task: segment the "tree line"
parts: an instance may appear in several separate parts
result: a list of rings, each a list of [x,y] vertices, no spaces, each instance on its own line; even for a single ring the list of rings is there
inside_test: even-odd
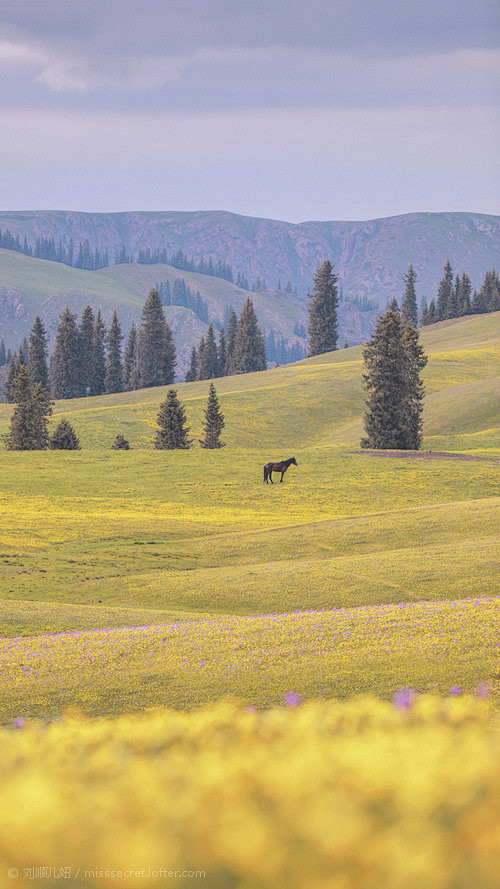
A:
[[[461,276],[455,275],[448,259],[444,267],[444,275],[440,282],[436,299],[432,299],[429,304],[424,300],[420,321],[422,326],[453,318],[474,314],[481,314],[500,311],[500,277],[494,268],[486,273],[484,280],[479,290],[472,291],[472,286],[468,275],[464,271]]]
[[[56,450],[81,450],[79,437],[71,424],[66,418],[62,419],[51,434],[48,424],[53,412],[53,402],[49,392],[38,382],[33,384],[27,366],[23,364],[13,385],[12,395],[15,406],[10,422],[8,432],[2,436],[7,450],[37,451],[49,449]],[[190,447],[193,440],[188,438],[190,427],[186,427],[186,415],[184,407],[178,399],[176,390],[169,389],[167,396],[160,406],[157,418],[157,429],[154,442],[155,448],[164,450],[185,449]],[[225,424],[224,416],[221,411],[214,385],[211,383],[206,407],[204,413],[203,432],[204,438],[199,440],[201,447],[209,449],[217,449],[226,446],[220,437]],[[130,443],[119,433],[111,447],[114,450],[130,450]]]
[[[175,376],[176,352],[172,332],[165,317],[158,291],[152,289],[143,306],[139,331],[133,321],[122,353],[123,334],[116,310],[107,331],[99,309],[95,315],[91,305],[85,308],[80,319],[67,307],[61,315],[57,328],[54,347],[50,360],[48,354],[48,336],[42,320],[37,316],[30,334],[27,351],[23,347],[11,357],[3,393],[9,402],[15,401],[15,382],[22,366],[27,365],[32,384],[40,383],[56,399],[74,398],[90,395],[110,394],[128,390],[172,384]]]
[[[190,364],[186,377],[186,382],[209,379],[235,374],[243,374],[263,370],[267,367],[265,340],[254,309],[252,300],[249,296],[243,306],[239,318],[233,308],[230,313],[226,328],[222,327],[219,332],[219,337],[217,343],[213,323],[209,324],[206,336],[202,337],[198,346],[192,346]]]

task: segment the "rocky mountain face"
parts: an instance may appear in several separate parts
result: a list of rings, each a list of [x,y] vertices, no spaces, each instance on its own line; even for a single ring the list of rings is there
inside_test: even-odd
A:
[[[258,278],[272,288],[291,282],[302,296],[311,288],[314,271],[328,258],[334,265],[346,300],[356,299],[361,306],[368,300],[378,307],[384,307],[394,297],[401,299],[404,289],[402,278],[411,262],[418,274],[417,289],[418,297],[435,298],[445,262],[449,259],[456,275],[466,271],[475,287],[480,286],[485,272],[500,263],[500,217],[474,213],[417,213],[362,222],[306,222],[298,224],[243,216],[223,211],[175,212],[82,213],[65,211],[35,211],[31,212],[0,212],[0,229],[9,231],[32,244],[39,237],[52,237],[67,247],[71,238],[76,246],[87,239],[92,249],[108,250],[111,263],[122,246],[137,259],[138,249],[166,250],[170,256],[181,249],[190,259],[210,258],[230,263],[235,276],[240,271],[252,285]]]

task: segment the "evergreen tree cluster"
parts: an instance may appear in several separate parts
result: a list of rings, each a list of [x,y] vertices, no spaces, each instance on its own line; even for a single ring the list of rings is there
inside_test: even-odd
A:
[[[209,324],[206,336],[201,339],[198,348],[192,347],[190,367],[186,375],[186,381],[202,380],[263,370],[267,367],[265,341],[251,300],[248,296],[238,320],[235,310],[231,309],[226,328],[221,327],[218,343],[216,339],[213,324]]]
[[[429,304],[425,301],[421,313],[420,324],[424,326],[448,319],[475,314],[484,314],[500,310],[500,281],[499,274],[494,268],[486,273],[484,280],[479,290],[472,291],[471,282],[466,272],[455,276],[449,260],[444,265],[444,275],[440,282],[436,299],[432,299]]]
[[[174,279],[174,281],[172,287],[168,280],[161,282],[157,282],[155,286],[159,293],[163,305],[169,306],[171,305],[182,306],[191,309],[201,321],[208,323],[208,307],[206,301],[202,299],[199,289],[195,294],[185,282],[183,278]]]
[[[139,332],[133,322],[123,352],[122,343],[124,339],[116,311],[107,330],[99,310],[96,315],[90,305],[85,308],[80,319],[67,307],[61,315],[57,329],[54,348],[49,365],[47,332],[41,320],[37,315],[30,335],[29,342],[11,357],[3,392],[7,401],[13,403],[16,396],[15,384],[22,366],[27,366],[31,382],[51,391],[52,396],[58,400],[106,393],[110,394],[133,389],[172,384],[175,376],[176,352],[172,332],[166,320],[158,291],[152,289],[143,307]]]

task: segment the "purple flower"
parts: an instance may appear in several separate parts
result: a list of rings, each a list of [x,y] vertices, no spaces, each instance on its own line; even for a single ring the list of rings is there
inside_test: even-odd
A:
[[[410,688],[402,688],[396,692],[393,698],[394,705],[399,709],[404,710],[408,710],[412,707],[415,700],[415,692]]]
[[[14,720],[14,724],[15,728],[20,729],[24,727],[25,725],[25,719],[21,717],[16,717]]]
[[[450,693],[453,695],[459,695],[463,692],[462,691],[461,687],[457,685],[453,685],[450,690]]]
[[[295,692],[291,691],[286,693],[285,697],[285,701],[286,705],[290,707],[294,707],[298,706],[301,702],[301,698],[299,694]]]
[[[481,699],[485,699],[488,698],[491,692],[491,688],[488,682],[482,680],[478,685],[476,691],[477,696]]]

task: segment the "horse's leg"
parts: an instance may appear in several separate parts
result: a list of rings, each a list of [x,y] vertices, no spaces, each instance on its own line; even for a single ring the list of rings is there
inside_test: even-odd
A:
[[[269,472],[268,477],[270,482],[273,484],[272,475],[272,469],[270,469]]]

